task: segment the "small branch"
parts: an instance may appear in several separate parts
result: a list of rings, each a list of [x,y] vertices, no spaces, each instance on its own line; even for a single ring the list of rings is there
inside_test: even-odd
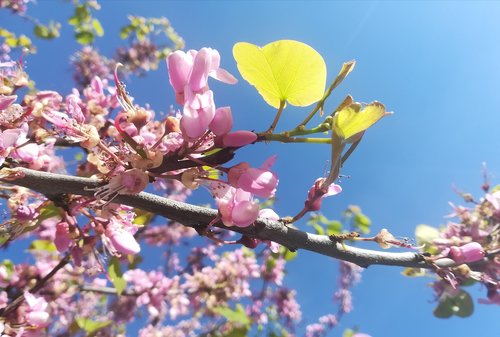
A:
[[[240,233],[244,235],[262,240],[271,240],[293,250],[303,249],[338,259],[348,261],[363,267],[367,267],[371,265],[386,265],[406,267],[432,268],[431,264],[425,262],[421,254],[414,252],[395,253],[364,249],[345,245],[345,250],[341,244],[331,241],[328,236],[314,234],[288,227],[278,221],[274,221],[259,218],[253,225],[245,228],[233,227],[227,227],[219,222],[213,226]],[[119,195],[112,201],[145,210],[178,222],[186,226],[192,227],[202,232],[218,214],[214,209],[187,204],[149,193],[142,192],[136,195]],[[101,186],[101,182],[95,179],[86,178],[43,172],[22,168],[10,170],[20,177],[15,180],[9,180],[4,176],[3,182],[29,188],[46,195],[48,199],[61,194],[72,194],[93,197],[93,192],[87,189]],[[448,259],[442,259],[435,262],[441,267],[453,265],[453,261]]]
[[[70,255],[68,254],[45,276],[37,281],[35,285],[28,291],[34,294],[38,292],[52,277],[70,261]],[[22,304],[25,299],[24,297],[24,293],[20,293],[17,297],[4,308],[0,312],[0,317],[5,317],[12,312],[17,309],[18,306]]]
[[[117,292],[115,288],[111,287],[99,287],[87,285],[85,285],[81,287],[81,291],[98,293],[106,295],[116,295],[117,297]],[[120,295],[125,296],[136,296],[141,295],[127,290],[126,290]]]

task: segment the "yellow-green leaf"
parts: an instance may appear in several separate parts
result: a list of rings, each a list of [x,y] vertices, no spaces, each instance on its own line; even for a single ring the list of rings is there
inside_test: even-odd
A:
[[[439,237],[439,231],[435,228],[425,224],[421,224],[416,227],[415,231],[415,235],[418,245],[425,245],[424,250],[428,252],[435,253],[435,247],[433,243],[433,240]]]
[[[333,124],[333,129],[335,133],[345,140],[349,140],[353,136],[358,134],[364,131],[370,127],[383,117],[386,113],[385,108],[383,104],[375,101],[362,108],[361,103],[354,103],[337,112],[334,117]]]
[[[279,108],[281,102],[286,102],[295,106],[307,106],[321,99],[324,93],[326,78],[326,65],[320,54],[310,46],[294,40],[280,40],[267,44],[262,48],[250,43],[240,42],[233,47],[233,55],[237,63],[238,68],[243,78],[255,87],[269,105]]]
[[[122,294],[126,287],[126,280],[124,279],[119,260],[115,257],[113,257],[110,261],[110,262],[108,266],[108,274],[110,279],[113,284],[118,295]]]

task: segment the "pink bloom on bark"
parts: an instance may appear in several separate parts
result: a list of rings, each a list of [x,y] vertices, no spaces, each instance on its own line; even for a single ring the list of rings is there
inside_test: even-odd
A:
[[[449,256],[452,259],[457,263],[461,264],[466,263],[475,262],[483,259],[485,255],[485,252],[483,248],[479,243],[475,242],[471,242],[459,247],[454,246],[450,247]]]
[[[224,147],[241,147],[252,143],[256,141],[258,137],[257,136],[254,132],[243,130],[239,130],[241,131],[237,131],[229,133],[223,136],[222,141]]]
[[[110,179],[109,183],[96,189],[94,196],[98,199],[110,201],[118,195],[121,194],[137,194],[143,191],[147,186],[149,182],[149,178],[148,174],[141,170],[136,168],[134,168],[117,174]]]
[[[212,192],[216,201],[219,212],[224,225],[231,226],[246,227],[250,225],[257,219],[259,212],[259,204],[253,200],[252,194],[241,189],[237,189],[228,185],[217,183],[212,186]]]
[[[325,178],[318,178],[315,182],[311,188],[308,193],[308,198],[305,203],[310,211],[318,211],[321,207],[323,197],[333,196],[334,195],[339,194],[342,190],[341,186],[334,184],[330,185],[326,191],[322,188]]]
[[[279,181],[277,175],[269,169],[276,160],[276,156],[271,156],[259,169],[250,167],[249,163],[243,162],[234,166],[228,171],[228,179],[231,185],[264,198],[268,198],[273,197],[276,191],[276,187]]]
[[[42,297],[38,297],[26,291],[24,294],[24,297],[28,306],[28,308],[25,314],[25,318],[28,323],[40,327],[44,327],[48,325],[49,317],[47,310],[48,304],[46,300]]]

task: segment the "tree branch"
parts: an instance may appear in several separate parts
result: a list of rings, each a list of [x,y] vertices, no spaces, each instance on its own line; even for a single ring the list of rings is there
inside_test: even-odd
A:
[[[363,267],[367,267],[371,265],[386,265],[406,267],[433,268],[430,263],[425,262],[421,254],[414,252],[395,253],[364,249],[345,245],[345,250],[341,244],[333,242],[328,236],[314,234],[288,227],[280,222],[259,218],[253,225],[245,228],[233,227],[226,227],[221,222],[214,226],[229,230],[262,240],[271,240],[293,250],[303,249],[338,259],[351,262]],[[145,210],[162,216],[201,231],[217,216],[217,210],[193,205],[180,202],[148,193],[143,192],[136,195],[119,195],[112,201],[114,202]],[[88,189],[102,185],[100,180],[37,171],[24,168],[7,169],[11,172],[3,177],[0,181],[29,188],[52,198],[65,194],[73,194],[92,197],[94,192]],[[434,263],[441,267],[451,266],[455,263],[450,259],[440,259]],[[14,175],[17,179],[12,179]]]

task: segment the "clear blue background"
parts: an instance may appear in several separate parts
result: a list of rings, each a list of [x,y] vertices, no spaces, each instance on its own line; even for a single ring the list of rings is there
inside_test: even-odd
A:
[[[320,1],[101,1],[102,9],[97,14],[107,33],[97,44],[103,54],[110,55],[116,46],[123,43],[118,37],[119,27],[126,23],[126,15],[166,16],[186,42],[186,49],[197,49],[207,46],[218,49],[222,56],[222,66],[240,78],[231,52],[234,42],[245,41],[261,45],[280,39],[295,39],[311,45],[325,58],[329,72],[328,81],[333,80],[343,62],[352,59],[358,61],[355,70],[334,94],[327,106],[327,113],[348,93],[361,102],[380,101],[396,114],[383,120],[367,132],[362,142],[342,171],[352,177],[343,181],[344,193],[324,201],[324,211],[331,218],[338,218],[348,204],[358,204],[373,221],[373,233],[385,227],[401,236],[413,236],[415,226],[422,223],[437,226],[447,221],[443,216],[452,212],[447,201],[460,202],[452,190],[452,184],[479,197],[482,180],[481,162],[486,161],[495,184],[500,180],[499,132],[500,120],[500,2],[336,2]],[[401,268],[373,266],[364,272],[362,281],[354,290],[354,312],[344,317],[341,326],[330,335],[339,336],[344,329],[359,323],[362,331],[377,337],[418,336],[499,336],[498,307],[476,305],[474,317],[440,320],[433,317],[433,292],[426,285],[431,279],[408,279],[400,275]],[[308,188],[317,177],[323,176],[328,168],[329,148],[324,145],[296,145],[271,143],[254,145],[236,158],[243,160],[250,154],[256,167],[271,154],[277,153],[279,158],[275,168],[280,175],[277,210],[282,216],[296,213],[301,207]],[[297,290],[304,316],[304,323],[311,323],[320,315],[337,311],[331,297],[336,288],[337,264],[331,259],[301,251],[297,261],[291,265],[286,283]],[[49,42],[37,42],[39,53],[28,59],[28,70],[38,87],[68,93],[72,84],[68,56],[78,48],[70,31],[64,30],[61,39]],[[265,130],[271,122],[275,113],[243,79],[236,87],[211,82],[217,106],[231,105],[236,129]],[[139,103],[150,103],[155,110],[168,111],[170,105],[175,103],[165,67],[162,63],[160,70],[141,79],[127,83],[127,88]],[[71,6],[58,1],[40,1],[27,12],[45,22],[54,19],[63,21],[71,15]],[[277,131],[292,128],[306,115],[307,109],[287,108]],[[3,12],[0,15],[1,25],[9,29],[30,32],[30,25]],[[485,297],[485,291],[477,287],[471,292],[477,297]],[[198,200],[207,201],[205,194]]]

